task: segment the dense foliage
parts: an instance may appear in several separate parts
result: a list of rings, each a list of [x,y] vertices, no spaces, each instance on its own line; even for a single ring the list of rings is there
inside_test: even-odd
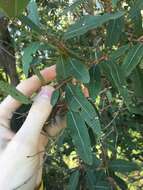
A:
[[[19,92],[12,86],[8,83],[15,85],[22,79],[29,76],[35,72],[42,81],[39,70],[50,65],[56,64],[57,72],[57,79],[51,83],[57,87],[52,98],[52,103],[57,110],[58,105],[62,104],[67,118],[67,128],[56,139],[52,140],[50,144],[47,148],[47,157],[44,164],[43,175],[43,179],[46,189],[57,190],[67,189],[70,190],[108,190],[112,189],[131,190],[143,189],[143,167],[142,163],[143,159],[143,58],[143,0],[75,0],[8,0],[10,1],[0,0],[0,57],[1,76],[0,87],[1,91],[11,95],[26,104],[30,103],[29,99]],[[85,87],[88,89],[89,96],[87,99],[83,94]]]

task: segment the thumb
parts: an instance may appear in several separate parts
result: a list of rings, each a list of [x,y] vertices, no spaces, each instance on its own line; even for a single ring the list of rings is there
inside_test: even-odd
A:
[[[26,143],[26,142],[30,143],[34,143],[34,144],[38,142],[42,127],[50,114],[52,109],[52,105],[50,103],[51,97],[54,90],[54,88],[50,86],[43,86],[40,92],[35,99],[33,104],[26,119],[21,128],[17,133],[13,139],[14,140],[18,140]]]

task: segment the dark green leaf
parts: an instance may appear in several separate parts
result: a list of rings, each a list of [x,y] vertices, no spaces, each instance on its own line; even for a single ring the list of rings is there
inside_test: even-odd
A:
[[[76,79],[82,81],[84,83],[88,83],[90,79],[89,73],[88,70],[84,64],[78,60],[74,58],[68,57],[60,56],[59,60],[57,62],[57,76],[58,80],[64,79],[71,76],[75,77]]]
[[[124,45],[119,48],[111,53],[110,56],[111,59],[117,59],[121,57],[122,56],[123,57],[129,49],[131,47],[129,46],[131,45],[128,44]]]
[[[121,95],[123,97],[126,104],[128,108],[131,103],[131,99],[130,99],[127,87],[126,79],[125,78],[124,73],[119,65],[113,62],[113,60],[109,60],[111,61],[102,62],[104,63],[100,64],[101,67],[106,74],[109,79],[112,83],[115,88],[117,88]]]
[[[68,190],[76,190],[78,185],[80,173],[77,169],[76,171],[75,171],[71,174],[68,186]]]
[[[99,119],[99,118],[95,109],[91,103],[85,98],[81,91],[79,87],[75,87],[74,85],[67,85],[66,90],[66,98],[69,106],[71,110],[76,111],[74,112],[79,112],[81,117],[82,117],[89,126],[90,127],[91,127],[94,133],[99,137],[100,137],[101,133],[101,125]]]
[[[32,67],[34,74],[36,74],[42,85],[45,85],[46,84],[45,80],[42,75],[39,69],[37,69],[35,65],[32,65]],[[32,61],[32,64],[36,63]],[[37,64],[37,61],[36,62]],[[38,63],[39,63],[39,62],[38,61]]]
[[[85,86],[87,87],[89,92],[89,96],[91,97],[94,102],[101,89],[101,77],[100,70],[98,65],[95,65],[89,69],[90,78],[90,82]]]
[[[131,76],[133,83],[133,87],[135,95],[137,98],[142,98],[143,96],[143,73],[142,68],[141,70],[138,66],[135,70],[134,68],[134,71]]]
[[[139,170],[139,166],[135,163],[130,161],[124,160],[118,159],[120,160],[116,160],[110,161],[109,166],[110,169],[116,172],[121,172],[122,173],[126,172],[130,172],[134,171]]]
[[[111,20],[116,19],[122,16],[123,16],[124,13],[122,12],[115,12],[117,13],[111,14],[107,13],[101,16],[102,15],[94,16],[89,15],[83,16],[79,21],[78,20],[75,24],[71,25],[67,31],[64,36],[64,40],[65,38],[66,40],[74,37],[82,35],[92,29],[102,26],[102,24],[103,24]]]
[[[66,57],[60,56],[57,61],[56,67],[57,79],[58,81],[59,79],[59,81],[67,78],[68,77],[69,77],[67,70],[68,66],[67,65],[68,63],[65,58]]]
[[[129,76],[135,68],[140,62],[143,58],[143,44],[138,44],[134,46],[130,49],[130,50],[125,58],[125,59],[122,65],[122,68],[125,73],[126,76]]]
[[[122,34],[124,30],[124,17],[123,17],[109,21],[107,28],[107,38],[106,42],[107,46],[112,47],[113,45],[117,45],[117,44],[119,41]]]
[[[105,181],[101,180],[103,181],[99,181],[98,184],[95,185],[95,190],[111,190],[111,186]]]
[[[141,0],[135,0],[137,1],[133,2],[131,8],[129,12],[129,15],[133,22],[134,26],[134,30],[136,34],[141,35],[142,35],[143,30],[142,25],[142,18],[141,11],[143,8],[143,1]]]
[[[28,72],[30,67],[31,62],[32,64],[33,57],[32,57],[36,52],[39,48],[40,47],[40,43],[38,42],[34,42],[32,43],[27,47],[22,51],[24,51],[22,59],[23,69],[24,74],[27,76],[28,76]]]
[[[76,112],[69,111],[67,115],[67,122],[73,142],[80,156],[84,161],[86,163],[90,165],[92,164],[92,154],[91,149],[90,140],[87,128],[83,119],[81,118],[79,113],[74,113]]]
[[[59,88],[58,90],[55,90],[52,95],[51,100],[52,107],[53,106],[55,106],[59,98],[60,94]]]
[[[94,171],[90,169],[87,169],[86,174],[86,180],[88,185],[88,189],[92,190],[96,190],[95,189],[96,179],[97,181],[95,174],[94,176]]]
[[[5,94],[10,95],[15,99],[19,101],[24,104],[30,104],[31,102],[31,100],[26,96],[15,88],[14,86],[10,85],[7,83],[3,81],[0,81],[0,91],[4,92]]]
[[[27,26],[32,30],[38,34],[43,34],[44,32],[41,28],[36,25],[31,19],[26,16],[20,16],[19,19],[21,22]]]
[[[28,12],[28,16],[36,25],[40,26],[40,22],[38,13],[38,9],[37,4],[35,0],[31,0],[27,7]]]
[[[29,1],[30,0],[0,0],[0,8],[10,17],[15,17],[21,14],[26,7]]]

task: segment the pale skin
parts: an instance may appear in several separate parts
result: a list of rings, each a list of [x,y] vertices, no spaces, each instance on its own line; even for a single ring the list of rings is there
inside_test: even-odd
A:
[[[0,172],[0,189],[9,190],[19,189],[20,190],[34,190],[39,184],[41,180],[43,158],[43,154],[38,154],[36,153],[44,151],[45,146],[48,142],[48,137],[41,134],[42,127],[50,114],[52,109],[52,105],[50,103],[51,96],[54,88],[50,86],[44,86],[38,94],[34,101],[34,102],[25,121],[19,131],[15,135],[10,129],[10,120],[13,114],[21,105],[21,103],[10,96],[6,97],[4,101],[0,105]],[[17,89],[29,97],[35,92],[41,88],[41,83],[36,75],[26,80],[21,82],[17,87]],[[41,73],[46,82],[53,80],[56,76],[56,72],[55,65],[52,66],[41,71]],[[55,127],[48,126],[47,130],[48,136],[56,136],[65,126],[58,124]]]

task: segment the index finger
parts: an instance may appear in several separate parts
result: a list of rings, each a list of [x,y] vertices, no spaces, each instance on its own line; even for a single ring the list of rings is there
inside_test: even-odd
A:
[[[21,82],[16,88],[20,91],[25,95],[30,97],[33,93],[37,91],[41,86],[42,85],[39,79],[36,75],[33,76]],[[1,102],[0,107],[0,117],[6,118],[9,119],[12,117],[12,113],[20,107],[21,103],[13,98],[9,95]],[[56,76],[56,66],[55,65],[48,67],[41,71],[41,74],[46,82],[47,82],[54,79]]]

